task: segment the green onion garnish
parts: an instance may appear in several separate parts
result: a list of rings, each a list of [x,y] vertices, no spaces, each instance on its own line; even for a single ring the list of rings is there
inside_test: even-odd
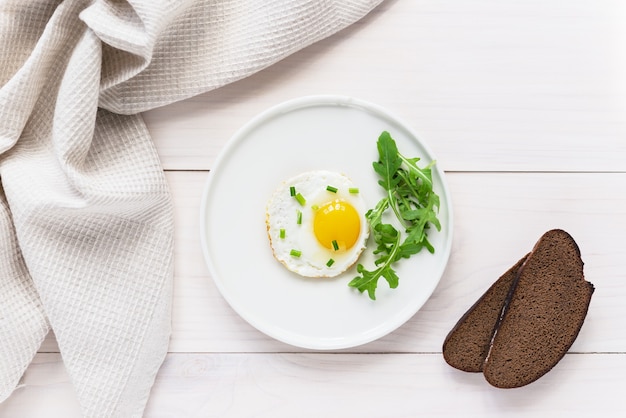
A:
[[[333,240],[332,243],[332,245],[335,251],[339,250],[339,248],[338,244],[336,240]]]
[[[306,202],[306,200],[300,193],[296,193],[295,198],[301,206],[304,206]]]
[[[301,255],[301,251],[293,249],[291,249],[290,254],[291,256],[296,257],[300,257]]]
[[[290,186],[290,196],[295,196],[296,194],[295,186]]]
[[[315,204],[311,206],[311,209],[315,211],[317,211],[319,208],[320,207],[316,204]]]
[[[284,228],[281,228],[279,232],[279,236],[282,240],[283,239],[286,237],[286,232]]]
[[[359,192],[359,188],[355,187],[351,187],[350,189],[349,187],[349,193],[354,194],[358,194]]]
[[[300,225],[302,224],[302,212],[299,210],[298,209],[296,214],[297,216],[297,224]]]
[[[335,187],[328,185],[326,188],[326,190],[330,192],[335,193],[339,190]]]
[[[328,260],[326,264],[327,267],[331,267],[334,263],[334,261],[332,258]]]

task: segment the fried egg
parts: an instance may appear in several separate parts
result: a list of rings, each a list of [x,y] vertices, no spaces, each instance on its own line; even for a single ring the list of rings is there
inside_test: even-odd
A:
[[[329,171],[310,171],[298,175],[282,183],[271,197],[267,205],[266,218],[267,230],[271,247],[275,258],[291,271],[306,277],[335,277],[350,268],[357,260],[365,247],[369,232],[369,227],[365,217],[366,205],[357,188],[347,176]]]

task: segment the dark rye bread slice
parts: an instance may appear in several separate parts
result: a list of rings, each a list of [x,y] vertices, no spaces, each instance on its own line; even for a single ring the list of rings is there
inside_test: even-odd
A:
[[[460,319],[447,336],[443,345],[443,355],[446,362],[453,367],[468,372],[482,372],[484,362],[489,350],[495,326],[499,319],[505,304],[506,299],[514,281],[519,268],[526,259],[526,255],[498,279]]]
[[[520,268],[514,290],[506,304],[503,316],[496,329],[492,344],[483,368],[483,372],[488,382],[497,387],[510,388],[522,386],[534,381],[552,369],[566,353],[577,337],[587,314],[594,286],[584,279],[583,264],[579,247],[571,236],[563,230],[550,230],[537,243],[529,256]]]
[[[459,368],[472,364],[472,371],[479,371],[475,365],[483,354],[482,372],[489,383],[499,388],[511,388],[523,386],[534,381],[552,369],[566,353],[576,338],[585,319],[594,289],[592,284],[584,280],[583,267],[579,248],[571,236],[563,230],[551,230],[541,237],[529,255],[519,262],[505,274],[485,294],[461,319],[448,336],[444,344],[444,359],[455,359],[450,365]],[[476,313],[480,310],[488,310],[491,314],[481,326],[483,334],[477,335],[477,328],[464,323],[468,321],[476,323],[481,321]],[[471,340],[478,345],[483,344],[486,339],[490,339],[486,352],[482,350],[480,355],[466,349],[472,345],[465,340]],[[510,286],[502,302],[503,289],[510,280]],[[454,350],[465,350],[466,358]],[[499,316],[492,314],[501,307]],[[490,309],[485,308],[482,304],[490,304]],[[488,330],[487,321],[493,326]]]

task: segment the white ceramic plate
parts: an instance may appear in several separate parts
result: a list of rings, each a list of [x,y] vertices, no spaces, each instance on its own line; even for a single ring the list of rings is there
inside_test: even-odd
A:
[[[356,274],[355,267],[338,277],[330,279],[306,279],[290,272],[273,258],[266,231],[265,216],[267,200],[281,182],[303,171],[325,169],[344,173],[356,183],[368,207],[373,207],[383,195],[371,163],[378,159],[376,141],[383,130],[388,130],[396,142],[401,153],[408,157],[421,157],[420,167],[435,159],[426,146],[408,126],[378,106],[348,97],[334,96],[312,96],[289,101],[265,111],[240,129],[230,140],[221,153],[209,175],[202,199],[201,216],[201,237],[204,255],[213,279],[225,299],[240,316],[263,333],[290,345],[319,350],[347,348],[370,342],[391,332],[411,318],[429,298],[442,276],[450,254],[453,228],[451,203],[443,172],[436,165],[433,171],[433,181],[441,203],[439,217],[443,228],[439,233],[432,227],[428,237],[436,249],[434,254],[423,251],[407,260],[400,260],[395,268],[401,280],[397,289],[390,289],[384,279],[380,279],[375,302],[347,285]],[[359,261],[371,269],[374,258],[367,248]]]

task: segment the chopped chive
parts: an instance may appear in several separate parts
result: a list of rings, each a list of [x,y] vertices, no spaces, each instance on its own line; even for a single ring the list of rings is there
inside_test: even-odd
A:
[[[355,187],[351,187],[350,189],[349,187],[349,193],[354,194],[358,194],[359,192],[359,188]]]
[[[333,240],[332,243],[332,245],[335,251],[339,250],[339,248],[338,244],[336,240]]]
[[[335,193],[339,190],[335,187],[328,185],[326,188],[326,190],[330,192]]]
[[[296,194],[295,186],[290,186],[290,196],[295,196]]]
[[[334,261],[332,258],[328,260],[326,264],[327,267],[331,267],[334,263]]]
[[[283,239],[286,237],[286,232],[284,228],[281,228],[279,232],[279,236],[282,240]]]
[[[293,249],[291,249],[290,254],[291,256],[296,257],[300,257],[301,255],[301,251]]]
[[[315,204],[311,206],[311,209],[315,211],[317,211],[319,208],[320,207],[316,204]]]
[[[306,202],[306,199],[300,193],[296,193],[295,198],[301,206],[304,206]]]
[[[302,224],[302,212],[299,210],[298,209],[296,213],[297,217],[297,224],[300,225]]]

